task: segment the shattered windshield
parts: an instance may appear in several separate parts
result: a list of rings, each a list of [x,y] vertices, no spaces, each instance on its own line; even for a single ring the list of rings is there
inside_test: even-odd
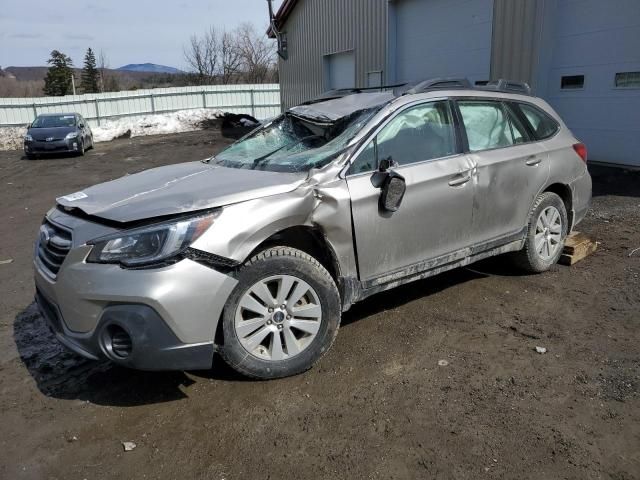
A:
[[[334,158],[377,111],[380,107],[360,111],[331,123],[317,123],[289,113],[284,114],[262,128],[230,146],[214,157],[210,159],[211,163],[227,167],[287,172],[300,172],[324,166]]]

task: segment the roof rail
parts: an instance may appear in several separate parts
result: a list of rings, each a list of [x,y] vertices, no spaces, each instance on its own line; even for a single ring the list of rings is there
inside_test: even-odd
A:
[[[527,95],[531,95],[531,89],[529,85],[525,82],[508,80],[506,79],[499,79],[497,80],[488,82],[486,85],[477,87],[475,87],[481,90],[485,90],[498,91],[510,93],[519,93]]]
[[[356,87],[336,89],[329,90],[307,101],[302,103],[304,105],[316,103],[359,93],[375,91],[385,91],[389,89],[393,89],[408,85],[405,83],[398,83],[400,84],[384,85],[373,87]]]
[[[418,83],[414,86],[403,93],[403,95],[421,93],[436,89],[468,89],[473,88],[468,79],[464,78],[436,78],[423,81]]]

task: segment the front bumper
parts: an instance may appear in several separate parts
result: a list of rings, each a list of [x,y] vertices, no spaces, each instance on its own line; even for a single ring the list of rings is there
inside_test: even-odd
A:
[[[106,358],[127,367],[151,370],[177,370],[210,368],[214,349],[214,339],[220,317],[228,297],[237,283],[235,279],[210,267],[189,259],[159,268],[136,270],[124,269],[117,265],[93,264],[85,261],[91,247],[85,244],[88,229],[95,235],[95,224],[79,220],[54,210],[49,219],[74,231],[74,244],[55,275],[46,268],[36,253],[34,259],[37,304],[61,343],[85,357],[95,359]],[[130,337],[131,350],[128,356],[117,355],[112,347],[110,336],[116,330]]]
[[[76,353],[92,360],[107,359],[123,366],[144,370],[185,370],[206,369],[211,367],[214,350],[213,341],[196,344],[185,344],[180,341],[157,313],[147,305],[115,305],[105,308],[95,329],[87,334],[79,335],[69,331],[57,305],[43,295],[40,291],[36,291],[36,302],[41,312],[58,340],[68,348]],[[114,348],[114,332],[125,333],[131,341],[128,348]]]
[[[29,142],[24,142],[24,152],[27,154],[48,154],[78,152],[79,150],[79,138],[67,139],[51,141],[50,142],[34,140]]]

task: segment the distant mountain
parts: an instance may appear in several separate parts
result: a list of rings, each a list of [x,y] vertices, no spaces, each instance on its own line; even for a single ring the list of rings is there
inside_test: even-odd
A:
[[[145,72],[156,73],[160,73],[175,74],[182,73],[179,69],[172,67],[150,63],[145,63],[143,64],[130,64],[117,68],[117,70],[122,71]]]

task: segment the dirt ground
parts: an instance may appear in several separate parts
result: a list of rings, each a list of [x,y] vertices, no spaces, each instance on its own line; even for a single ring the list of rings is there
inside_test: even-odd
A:
[[[594,168],[594,207],[579,229],[600,241],[598,252],[573,267],[557,266],[544,275],[522,276],[498,258],[374,296],[346,313],[334,348],[311,372],[292,378],[266,382],[247,381],[234,374],[217,359],[211,372],[144,373],[83,360],[58,346],[34,307],[31,262],[32,244],[42,217],[57,196],[152,166],[203,158],[227,142],[209,131],[168,136],[146,137],[100,144],[84,158],[58,158],[34,161],[21,160],[19,152],[0,152],[0,262],[0,285],[0,479],[64,479],[137,478],[258,479],[375,478],[640,479],[640,249],[640,204],[640,174]],[[123,452],[122,441],[136,442],[135,451]],[[547,354],[536,354],[535,346],[547,347]]]

